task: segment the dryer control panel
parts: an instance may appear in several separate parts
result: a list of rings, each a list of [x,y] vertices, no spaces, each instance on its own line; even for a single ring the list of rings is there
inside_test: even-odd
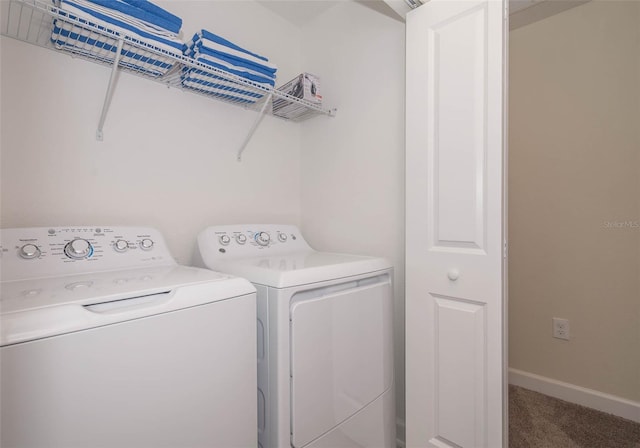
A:
[[[0,230],[0,263],[3,281],[8,281],[73,274],[145,267],[175,265],[175,260],[171,256],[160,232],[153,228],[135,227],[84,226],[80,227],[14,228]]]
[[[225,259],[239,257],[245,258],[269,255],[278,255],[312,250],[302,236],[298,228],[292,225],[257,224],[249,225],[213,226],[206,229],[199,234],[198,241],[200,248],[206,247],[209,252],[215,253],[215,255]]]

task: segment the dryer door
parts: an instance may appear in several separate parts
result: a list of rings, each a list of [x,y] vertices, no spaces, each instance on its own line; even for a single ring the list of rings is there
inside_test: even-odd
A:
[[[334,428],[368,405],[392,386],[393,377],[392,324],[392,295],[389,275],[386,274],[299,293],[293,296],[290,310],[291,328],[291,405],[292,443],[294,447],[302,447]]]

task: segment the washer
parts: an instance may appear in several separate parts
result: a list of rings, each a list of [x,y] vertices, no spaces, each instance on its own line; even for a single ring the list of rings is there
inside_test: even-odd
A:
[[[246,278],[255,284],[257,290],[258,328],[258,439],[261,448],[395,447],[395,418],[392,321],[392,268],[386,260],[379,258],[317,252],[308,245],[296,227],[284,225],[238,225],[206,228],[198,237],[200,263],[206,267]]]
[[[1,428],[0,445],[4,447],[80,447],[167,448],[184,447],[256,447],[256,312],[255,289],[248,281],[202,269],[179,266],[171,256],[160,233],[151,228],[86,226],[78,227],[3,229],[1,233],[1,279],[0,416]]]

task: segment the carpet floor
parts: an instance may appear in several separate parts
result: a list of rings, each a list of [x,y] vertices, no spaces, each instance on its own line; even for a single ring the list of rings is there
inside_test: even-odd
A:
[[[640,424],[632,421],[567,402],[519,387],[509,385],[509,448],[640,448]]]

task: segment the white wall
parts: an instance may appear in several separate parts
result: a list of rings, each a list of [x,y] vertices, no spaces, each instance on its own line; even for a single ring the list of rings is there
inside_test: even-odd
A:
[[[313,247],[322,250],[384,256],[395,265],[395,337],[397,400],[398,417],[404,419],[404,78],[404,24],[356,3],[342,2],[303,28],[303,60],[305,69],[321,76],[321,88],[327,103],[338,108],[336,118],[316,118],[303,124],[301,158],[302,198],[302,229]]]
[[[623,223],[640,221],[640,3],[621,1],[593,1],[558,15],[519,29],[510,35],[510,173],[509,188],[510,262],[509,319],[510,367],[640,402],[640,229]],[[571,341],[551,338],[551,317],[561,317],[570,319]]]
[[[190,264],[197,233],[207,225],[244,222],[282,222],[300,224],[300,126],[269,117],[265,119],[247,148],[242,163],[236,162],[235,153],[256,113],[125,74],[120,76],[104,129],[104,142],[95,141],[95,132],[110,73],[108,68],[2,37],[1,42],[1,204],[0,223],[1,227],[85,224],[123,224],[156,226],[164,233],[172,252],[179,262]],[[183,1],[165,3],[166,7],[183,18],[186,38],[199,28],[205,27],[270,58],[279,66],[280,80],[287,79],[300,71],[300,30],[254,2],[220,1]]]
[[[353,2],[340,2],[312,22],[299,28],[252,1],[169,1],[162,4],[185,19],[185,38],[203,26],[269,57],[279,65],[279,83],[285,82],[304,69],[319,75],[327,106],[339,107],[337,118],[317,117],[301,125],[266,117],[247,149],[240,165],[234,155],[253,119],[255,113],[124,74],[120,76],[104,130],[105,142],[95,142],[95,132],[110,69],[5,38],[1,38],[1,203],[0,223],[1,227],[76,224],[138,224],[155,226],[164,232],[172,253],[183,263],[191,263],[196,234],[207,225],[246,222],[281,222],[299,224],[316,249],[384,256],[395,265],[397,416],[404,417],[404,24]]]

